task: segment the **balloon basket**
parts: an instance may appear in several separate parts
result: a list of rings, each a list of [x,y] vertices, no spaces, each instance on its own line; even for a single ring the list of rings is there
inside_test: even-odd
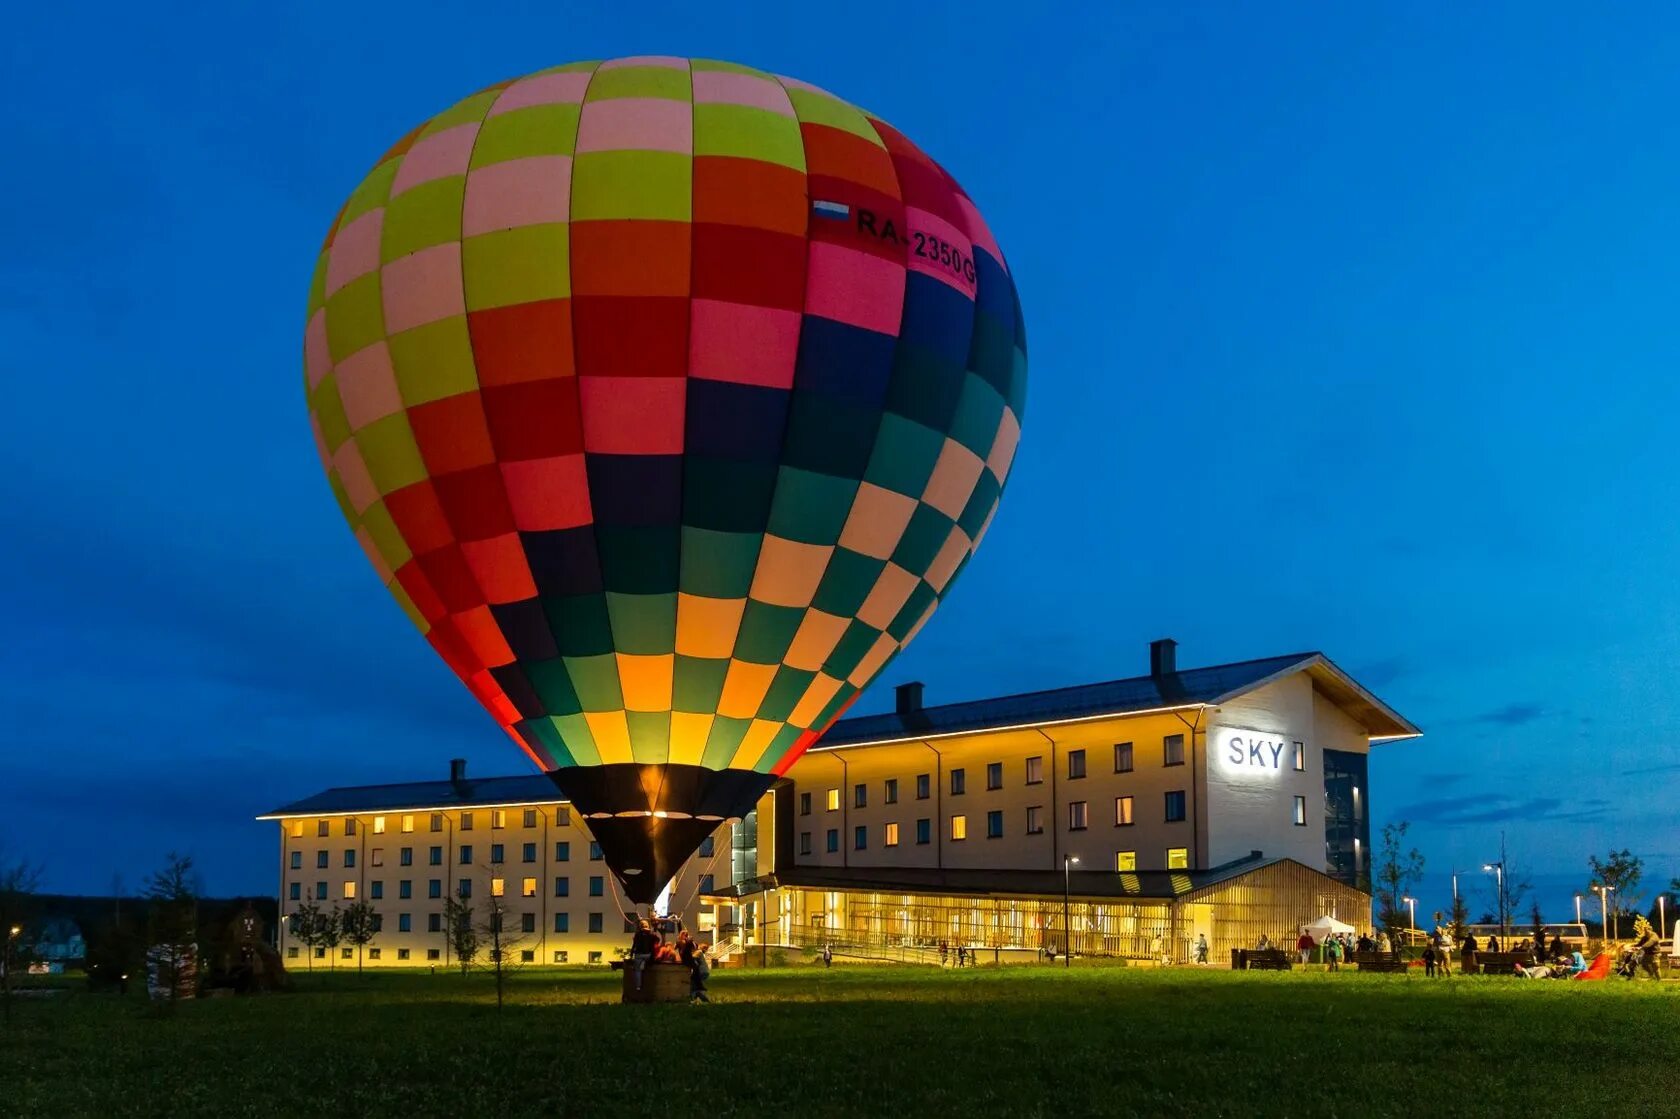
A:
[[[621,1003],[658,1003],[687,1002],[690,997],[691,970],[682,964],[649,962],[644,969],[640,990],[636,988],[633,966],[629,961],[614,961],[611,967],[621,972]]]

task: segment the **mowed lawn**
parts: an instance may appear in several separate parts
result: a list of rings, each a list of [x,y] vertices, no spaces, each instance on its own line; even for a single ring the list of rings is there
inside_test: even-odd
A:
[[[788,1115],[1399,1115],[1671,1115],[1680,1113],[1680,983],[1575,983],[1483,978],[1084,968],[927,969],[805,966],[715,973],[710,1007],[619,1005],[616,975],[598,970],[525,970],[511,980],[508,1006],[497,1011],[491,979],[483,975],[301,973],[291,994],[199,1001],[162,1016],[140,999],[71,992],[24,1003],[0,1042],[0,1114],[601,1116]]]

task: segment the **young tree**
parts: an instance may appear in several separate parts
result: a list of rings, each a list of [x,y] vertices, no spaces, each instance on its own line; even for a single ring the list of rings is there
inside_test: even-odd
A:
[[[16,971],[31,962],[35,937],[33,927],[36,917],[35,896],[38,892],[41,875],[40,867],[25,861],[9,861],[0,853],[0,999],[4,1005],[4,1018],[9,1024],[12,1013],[12,996]]]
[[[505,899],[492,888],[486,907],[486,916],[479,926],[478,935],[488,945],[489,953],[483,967],[492,972],[495,982],[498,1010],[504,1005],[505,986],[509,973],[520,966],[519,954],[526,937],[510,925],[515,915],[505,903]]]
[[[368,900],[356,900],[341,912],[339,921],[343,939],[357,948],[358,973],[362,972],[363,960],[363,949],[381,930],[381,917]]]
[[[1531,901],[1530,916],[1533,929],[1533,943],[1537,959],[1542,961],[1546,958],[1544,954],[1545,948],[1544,921],[1542,911],[1537,897]]]
[[[299,903],[296,909],[288,918],[291,935],[305,946],[308,958],[308,969],[312,971],[315,949],[320,942],[322,914],[320,907],[311,893],[308,899]]]
[[[1455,897],[1450,911],[1450,922],[1449,927],[1455,943],[1462,944],[1466,938],[1469,916],[1468,906],[1461,894]]]
[[[198,891],[192,858],[172,851],[167,855],[165,866],[148,877],[146,895],[150,901],[148,919],[148,968],[155,971],[156,981],[149,985],[166,989],[168,1004],[171,1008],[185,990],[190,994],[197,980],[197,911]]]
[[[448,944],[463,975],[467,974],[477,956],[479,944],[478,933],[473,921],[474,909],[472,904],[459,897],[446,898],[443,917]]]
[[[1403,898],[1409,895],[1421,877],[1425,860],[1417,848],[1403,849],[1410,822],[1401,821],[1383,826],[1379,843],[1376,873],[1379,920],[1394,934],[1408,925]]]
[[[325,948],[329,961],[329,970],[336,970],[337,948],[345,938],[345,930],[343,920],[343,913],[335,902],[330,910],[322,911],[317,919],[316,932],[318,945]]]
[[[1603,862],[1595,856],[1589,856],[1589,889],[1608,888],[1611,892],[1608,908],[1612,918],[1622,914],[1636,913],[1642,894],[1637,890],[1643,871],[1643,860],[1625,848],[1620,851],[1612,850]],[[1614,922],[1610,935],[1614,935],[1615,927]]]

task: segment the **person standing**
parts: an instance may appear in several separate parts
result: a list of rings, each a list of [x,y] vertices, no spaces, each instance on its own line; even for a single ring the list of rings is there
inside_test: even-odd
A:
[[[1206,938],[1205,933],[1199,933],[1195,949],[1195,960],[1198,965],[1206,965],[1209,961],[1209,946]]]
[[[833,959],[832,944],[825,942],[822,954],[822,958],[825,968],[831,968]]]
[[[690,964],[691,977],[690,996],[691,1004],[696,1002],[709,1003],[707,984],[711,970],[707,954],[710,944],[702,943],[696,946],[692,954]]]
[[[641,991],[645,968],[655,952],[657,942],[648,920],[640,919],[631,943],[631,958],[634,981],[634,987],[637,992]]]
[[[1303,965],[1310,962],[1313,949],[1316,945],[1309,931],[1303,930],[1298,939],[1296,945],[1300,961]]]

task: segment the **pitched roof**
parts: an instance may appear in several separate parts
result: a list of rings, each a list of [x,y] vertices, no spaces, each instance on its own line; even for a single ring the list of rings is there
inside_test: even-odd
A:
[[[1350,709],[1378,737],[1403,737],[1418,733],[1417,728],[1369,693],[1317,651],[1293,654],[1029,693],[839,720],[819,741],[814,750],[861,744],[908,740],[1206,704],[1215,705],[1294,671],[1309,671],[1332,699]]]
[[[771,874],[707,893],[708,897],[741,897],[773,888],[788,887],[928,895],[985,896],[1061,896],[1065,881],[1061,870],[1018,870],[791,866]],[[1290,859],[1264,857],[1259,852],[1206,870],[1118,872],[1110,871],[1073,871],[1068,877],[1068,893],[1075,898],[1129,898],[1170,900]]]
[[[278,807],[257,818],[265,819],[289,816],[317,816],[388,810],[462,808],[560,802],[564,800],[554,783],[544,774],[461,780],[457,782],[447,780],[364,786],[331,788],[298,801]]]

